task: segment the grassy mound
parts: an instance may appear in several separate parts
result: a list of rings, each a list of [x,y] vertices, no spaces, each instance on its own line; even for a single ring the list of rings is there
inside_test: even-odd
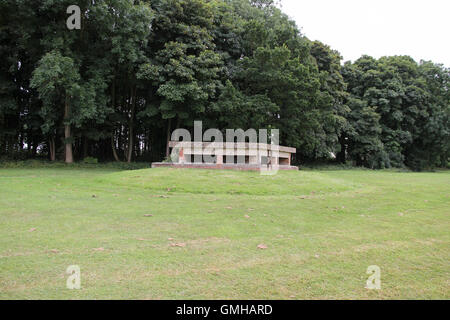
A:
[[[263,177],[254,172],[156,169],[124,171],[108,168],[52,168],[18,169],[7,168],[0,171],[0,299],[300,299],[304,298],[351,299],[390,299],[449,298],[449,251],[450,172],[426,173],[407,173],[359,170],[282,172],[272,177]],[[381,267],[382,291],[370,291],[365,288],[367,277],[366,270],[371,264]],[[82,290],[66,290],[66,268],[70,265],[80,265]]]
[[[224,171],[208,170],[184,169],[167,169],[151,169],[128,172],[119,172],[100,178],[97,182],[115,185],[122,187],[132,187],[145,189],[152,191],[179,193],[209,194],[281,195],[303,195],[312,193],[319,194],[325,194],[333,192],[341,192],[351,190],[360,187],[360,184],[338,178],[333,178],[321,172],[297,172],[281,171],[277,174],[272,176],[263,176],[255,172]]]

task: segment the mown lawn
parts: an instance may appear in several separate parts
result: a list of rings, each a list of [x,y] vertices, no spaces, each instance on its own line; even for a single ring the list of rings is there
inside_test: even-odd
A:
[[[83,169],[44,168],[40,169],[0,169],[0,299],[352,299],[450,299],[450,172],[420,173],[354,170],[282,172],[270,178],[251,172],[150,169],[134,171],[117,171],[109,169]],[[365,290],[367,277],[366,270],[371,264],[381,267],[382,290]],[[66,289],[66,268],[70,265],[79,265],[81,269],[81,290]],[[259,250],[261,243],[268,248]]]

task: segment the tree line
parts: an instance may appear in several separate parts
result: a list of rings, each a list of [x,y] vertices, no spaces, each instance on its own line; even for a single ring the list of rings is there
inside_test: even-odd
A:
[[[318,41],[311,41],[302,34],[296,24],[270,0],[160,0],[144,1],[122,0],[80,0],[76,3],[81,9],[81,30],[68,30],[66,8],[73,4],[73,0],[1,0],[0,8],[0,159],[46,158],[71,162],[91,157],[104,161],[159,161],[168,156],[168,141],[172,131],[178,128],[192,128],[195,120],[202,120],[205,128],[280,129],[280,144],[297,148],[296,162],[300,163],[331,160],[372,168],[409,167],[417,170],[448,165],[450,153],[450,97],[449,88],[450,70],[442,65],[427,61],[416,62],[408,56],[395,56],[376,59],[368,56],[343,64],[339,52]]]

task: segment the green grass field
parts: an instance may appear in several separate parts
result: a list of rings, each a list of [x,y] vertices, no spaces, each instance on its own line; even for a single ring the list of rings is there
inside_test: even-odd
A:
[[[352,170],[283,172],[268,178],[252,172],[157,169],[122,171],[109,169],[38,168],[34,169],[0,169],[0,299],[373,299],[450,299],[450,172],[422,173]],[[367,269],[371,264],[381,267],[382,290],[366,290]],[[81,290],[66,289],[66,268],[70,265],[79,265],[81,269]],[[263,243],[267,249],[257,248]]]

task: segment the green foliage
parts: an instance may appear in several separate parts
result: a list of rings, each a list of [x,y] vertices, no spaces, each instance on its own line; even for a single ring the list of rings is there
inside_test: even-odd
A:
[[[96,164],[98,163],[98,159],[93,157],[87,157],[83,159],[83,163],[88,164]]]
[[[60,161],[51,161],[36,160],[30,159],[31,160],[8,161],[0,161],[0,168],[11,169],[16,168],[29,169],[33,168],[40,169],[38,168],[59,169],[63,168],[66,169],[105,169],[128,170],[137,170],[146,169],[150,167],[150,163],[140,162],[131,163],[121,162],[115,162],[99,163],[94,161],[90,161],[86,162],[85,161],[68,164],[64,162]]]
[[[48,133],[62,116],[64,112],[64,106],[66,101],[75,96],[79,96],[81,88],[79,84],[80,78],[79,72],[72,58],[62,56],[59,51],[52,51],[44,56],[40,61],[38,66],[34,71],[30,83],[31,88],[37,89],[39,96],[43,103],[40,113],[45,122],[42,128],[44,134]],[[66,120],[73,121],[72,117]]]
[[[6,0],[1,2],[0,20],[0,156],[12,159],[23,159],[53,155],[58,159],[64,158],[64,145],[71,145],[76,161],[92,156],[100,161],[119,160],[159,161],[165,157],[166,142],[173,130],[180,127],[191,129],[194,120],[203,120],[205,128],[279,128],[282,144],[298,148],[296,162],[305,163],[325,161],[337,156],[337,162],[352,162],[359,167],[382,168],[408,166],[417,170],[447,165],[450,153],[449,69],[431,62],[417,63],[408,56],[384,57],[378,60],[366,55],[342,67],[340,53],[321,42],[307,40],[293,21],[277,7],[278,0],[170,0],[136,1],[126,0],[78,1],[82,14],[82,30],[67,30],[66,25],[68,0],[46,0],[30,4],[30,0]]]
[[[352,111],[349,118],[351,127],[347,133],[349,153],[360,163],[372,167],[400,167],[407,165],[416,170],[431,168],[435,166],[444,166],[449,156],[449,115],[450,101],[448,92],[449,70],[440,65],[436,65],[426,62],[417,63],[409,57],[404,56],[384,57],[378,60],[364,56],[353,64],[347,63],[344,68],[343,73],[348,85],[350,95],[349,102]],[[371,108],[374,114],[370,116],[367,109],[363,112],[364,108]]]

